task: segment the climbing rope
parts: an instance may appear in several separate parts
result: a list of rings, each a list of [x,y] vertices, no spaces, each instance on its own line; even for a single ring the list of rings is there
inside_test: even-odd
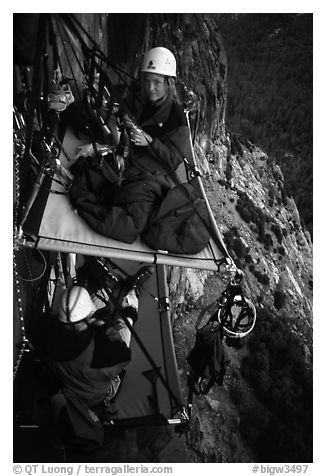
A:
[[[28,343],[28,339],[26,337],[26,333],[23,308],[22,303],[22,299],[17,262],[17,253],[19,248],[18,241],[21,235],[21,231],[18,226],[18,218],[20,199],[20,179],[19,166],[20,160],[24,155],[25,147],[21,137],[19,137],[18,131],[14,131],[14,165],[15,187],[15,201],[13,225],[14,229],[14,244],[13,263],[14,285],[17,301],[17,308],[20,327],[22,340],[18,354],[14,365],[13,374],[13,379],[15,379]]]
[[[14,365],[13,374],[13,379],[15,379],[22,360],[23,355],[29,342],[26,336],[26,332],[24,319],[24,315],[22,303],[22,298],[20,286],[20,281],[18,273],[18,269],[16,259],[16,251],[14,251],[13,263],[14,279],[14,283],[17,301],[17,307],[18,315],[20,326],[22,340],[18,354]]]

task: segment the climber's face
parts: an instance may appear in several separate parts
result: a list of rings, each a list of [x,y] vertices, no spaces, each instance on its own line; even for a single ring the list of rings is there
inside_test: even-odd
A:
[[[165,76],[153,73],[145,73],[144,80],[144,89],[146,96],[149,101],[154,102],[158,101],[165,97],[167,93],[168,89],[167,82]]]

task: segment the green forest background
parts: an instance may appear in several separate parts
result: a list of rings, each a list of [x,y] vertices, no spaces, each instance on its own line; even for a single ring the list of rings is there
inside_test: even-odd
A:
[[[227,54],[228,64],[228,80],[227,129],[234,134],[245,137],[262,148],[281,167],[285,180],[286,192],[295,199],[303,224],[312,236],[313,226],[313,52],[313,14],[247,14],[218,14],[218,22]]]

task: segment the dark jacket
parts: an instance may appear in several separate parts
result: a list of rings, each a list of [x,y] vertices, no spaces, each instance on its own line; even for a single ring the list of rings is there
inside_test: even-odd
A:
[[[117,186],[107,181],[99,169],[94,168],[94,160],[87,158],[81,158],[71,169],[75,177],[70,192],[72,201],[81,217],[87,222],[90,227],[99,233],[117,240],[132,244],[144,230],[153,207],[158,204],[171,185],[168,171],[176,168],[190,151],[189,133],[185,116],[181,106],[169,96],[159,108],[153,108],[148,104],[139,109],[136,116],[138,123],[155,140],[147,147],[137,147],[131,144],[130,155],[127,161],[125,176],[121,186]]]
[[[153,173],[158,171],[164,175],[169,175],[169,171],[174,171],[183,160],[184,157],[189,157],[191,152],[190,145],[189,131],[186,118],[182,106],[169,96],[160,107],[156,107],[148,103],[143,107],[139,109],[136,116],[137,124],[154,139],[148,148],[133,146],[132,162],[134,166],[138,166]]]
[[[47,364],[64,388],[72,392],[88,406],[92,408],[102,402],[110,386],[110,382],[118,375],[131,359],[131,351],[122,340],[109,340],[105,332],[105,326],[99,327],[89,326],[86,330],[76,334],[66,329],[64,325],[54,316],[45,314],[35,319],[31,334],[31,340],[39,355]]]

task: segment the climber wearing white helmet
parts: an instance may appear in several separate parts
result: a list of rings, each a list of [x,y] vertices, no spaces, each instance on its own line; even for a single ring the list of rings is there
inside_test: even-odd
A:
[[[87,407],[94,410],[99,406],[107,413],[113,411],[111,401],[118,391],[121,381],[119,376],[131,359],[130,342],[131,335],[128,327],[125,323],[125,318],[132,326],[138,317],[138,298],[142,287],[146,280],[152,276],[154,269],[150,266],[143,266],[132,279],[126,290],[127,291],[118,310],[117,316],[113,321],[107,307],[97,308],[87,289],[83,287],[75,285],[64,291],[60,297],[57,315],[45,314],[35,319],[31,336],[31,340],[41,359],[45,361],[60,384],[64,395],[74,395]]]
[[[170,119],[168,115],[171,111],[165,110],[165,121],[160,121],[160,116],[163,112],[161,108],[164,104],[166,109],[170,109],[173,103],[177,103],[177,95],[175,82],[176,76],[176,61],[174,56],[171,51],[164,47],[155,47],[148,51],[143,60],[141,68],[141,87],[144,110],[138,112],[138,116],[141,120],[140,124],[151,119],[157,122],[159,127],[163,127],[164,122]],[[153,142],[156,136],[162,135],[153,131],[151,135],[147,133],[145,128],[131,127],[131,139],[136,146],[147,146]],[[183,117],[184,115],[182,109],[173,113],[179,115],[180,122],[180,126],[184,124]],[[168,164],[173,168],[174,164]],[[149,105],[153,106],[150,109]]]
[[[169,91],[173,97],[176,97],[175,81],[176,75],[176,61],[173,54],[167,49],[162,47],[158,47],[150,50],[145,57],[142,65],[141,72],[147,74],[142,74],[142,87],[144,96],[153,103],[160,101],[165,98]]]
[[[115,188],[114,196],[104,202],[94,203],[93,197],[98,195],[98,177],[92,186],[91,177],[82,178],[88,173],[78,163],[71,168],[72,173],[77,177],[70,190],[72,201],[78,212],[92,228],[99,233],[124,242],[131,243],[144,231],[148,223],[148,219],[154,208],[172,186],[171,175],[183,161],[184,157],[191,157],[191,149],[188,126],[183,108],[177,99],[176,88],[176,61],[173,52],[162,46],[150,49],[145,56],[140,67],[140,81],[133,87],[129,87],[120,106],[119,115],[123,132],[120,136],[120,142],[117,146],[117,154],[128,151],[123,180],[120,187]]]

